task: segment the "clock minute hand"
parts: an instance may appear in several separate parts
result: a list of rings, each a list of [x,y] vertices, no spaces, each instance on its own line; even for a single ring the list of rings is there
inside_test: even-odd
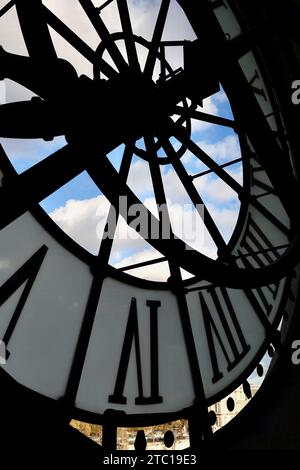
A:
[[[77,77],[75,69],[66,61],[62,59],[56,59],[50,63],[44,62],[42,63],[29,57],[14,54],[7,52],[0,45],[0,79],[2,80],[6,78],[16,82],[27,88],[44,99],[63,99],[65,94],[69,94],[71,87],[76,83]]]

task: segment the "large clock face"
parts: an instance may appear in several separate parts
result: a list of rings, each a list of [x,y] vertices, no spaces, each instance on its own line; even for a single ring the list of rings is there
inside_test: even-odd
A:
[[[11,99],[2,108],[0,131],[3,142],[0,161],[2,175],[0,231],[0,336],[7,348],[6,371],[20,383],[44,395],[61,400],[76,414],[78,410],[98,420],[109,409],[120,410],[120,422],[131,424],[137,415],[145,423],[183,415],[196,404],[204,409],[245,381],[272,342],[276,349],[280,344],[276,331],[286,307],[292,274],[289,262],[296,259],[298,221],[294,207],[295,187],[290,157],[280,140],[282,121],[273,96],[264,79],[264,72],[228,2],[115,1],[102,3],[85,0],[66,2],[38,1],[18,2],[1,17],[3,30],[2,73],[8,87],[19,83],[22,99]],[[107,208],[95,255],[71,238],[80,208],[75,195],[68,197],[76,210],[62,231],[58,220],[63,208],[48,209],[68,183],[78,195],[78,186],[89,180],[97,190],[98,202],[104,200]],[[53,138],[60,139],[60,150],[20,170],[11,150],[14,145]],[[118,243],[118,227],[123,216],[127,239],[122,241],[124,265],[112,263],[112,251]],[[22,54],[7,37],[11,22],[24,41]],[[130,233],[136,231],[146,258],[133,256]],[[177,215],[189,216],[187,230],[178,234]],[[222,146],[204,140],[203,131],[208,131]],[[152,186],[151,197],[139,184],[139,179]],[[226,213],[232,218],[230,225],[223,224]],[[198,223],[196,234],[190,219]],[[35,97],[25,102],[30,93]]]

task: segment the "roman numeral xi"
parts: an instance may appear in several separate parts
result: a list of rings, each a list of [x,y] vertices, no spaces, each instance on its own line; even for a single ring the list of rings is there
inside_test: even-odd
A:
[[[26,282],[24,289],[21,295],[14,312],[3,336],[2,340],[7,347],[27,300],[29,296],[34,283],[42,264],[48,250],[48,248],[44,245],[16,271],[0,288],[0,307]]]

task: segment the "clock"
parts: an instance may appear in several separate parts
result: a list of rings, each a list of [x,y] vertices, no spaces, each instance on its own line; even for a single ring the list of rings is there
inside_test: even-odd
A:
[[[165,0],[148,4],[121,0],[98,3],[88,0],[64,2],[34,0],[10,2],[0,11],[1,17],[14,13],[15,24],[27,47],[23,54],[16,53],[11,45],[1,51],[1,78],[20,84],[34,95],[31,99],[1,104],[0,136],[4,139],[0,157],[1,184],[0,333],[6,348],[5,372],[25,387],[61,403],[70,418],[124,426],[144,426],[188,417],[194,424],[192,440],[199,443],[211,435],[208,407],[245,382],[271,345],[280,352],[282,345],[278,328],[290,305],[290,293],[298,279],[299,243],[298,186],[292,152],[284,139],[284,124],[275,94],[252,43],[253,32],[244,33],[234,9],[228,1],[172,2]],[[54,222],[39,203],[84,173],[97,188],[99,197],[106,199],[109,208],[95,255],[84,248]],[[65,146],[18,173],[6,148],[7,139],[53,139],[64,135]],[[152,258],[116,267],[110,261],[121,216],[131,230],[144,240]],[[182,191],[190,204],[184,213],[198,219],[197,237],[209,239],[210,253],[197,241],[192,243],[186,234],[178,235],[168,193],[173,189],[176,198]],[[201,141],[201,131],[208,125],[240,154],[220,161],[212,144]],[[130,179],[132,168],[143,168],[152,186],[152,207],[136,188],[141,172]],[[236,222],[230,233],[224,233],[221,216],[228,208],[228,200],[235,206]],[[227,104],[223,116],[204,111],[203,107],[217,101]],[[158,281],[151,273],[154,266],[168,275]],[[83,59],[88,62],[90,74],[79,74]],[[78,30],[72,22],[72,12],[83,20]],[[82,38],[83,32],[92,30],[96,40]],[[213,203],[205,195],[203,180],[213,195]]]

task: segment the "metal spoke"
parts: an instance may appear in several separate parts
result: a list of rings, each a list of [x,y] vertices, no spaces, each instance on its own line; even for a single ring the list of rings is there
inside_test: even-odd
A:
[[[155,146],[154,137],[145,136],[146,152],[148,155],[150,171],[156,202],[159,208],[159,222],[160,228],[159,237],[164,240],[166,236],[171,239],[175,237],[172,230],[170,218],[168,210],[166,197],[159,164],[157,154],[155,150]],[[167,228],[166,233],[164,233],[165,229],[165,225]],[[170,271],[171,269],[171,265],[169,261]]]
[[[125,38],[125,42],[128,59],[129,65],[135,70],[140,70],[140,66],[133,36],[133,32],[132,27],[131,20],[128,8],[127,0],[117,0],[118,7],[122,26]]]
[[[276,227],[289,238],[291,235],[291,229],[287,227],[269,210],[261,203],[256,199],[253,196],[250,200],[253,207],[256,209],[266,218]]]
[[[12,0],[6,4],[0,11],[0,18],[5,14],[15,5],[16,1],[17,0]]]
[[[108,0],[106,1],[101,5],[98,7],[96,7],[98,13],[102,13],[100,12],[105,9],[108,5],[114,2],[116,0]]]
[[[99,171],[99,167],[92,158],[86,161],[86,169],[91,178],[107,198],[115,207],[119,207],[119,196],[126,197],[127,201],[127,207],[120,206],[120,213],[129,226],[131,217],[128,213],[128,209],[134,205],[138,205],[142,206],[142,202],[127,185],[127,184],[121,181],[118,173],[107,158],[102,158],[100,167],[101,171]],[[187,258],[189,257],[189,252],[187,252],[185,244],[176,239],[167,240],[168,243],[153,235],[150,232],[148,241],[154,248],[165,256],[170,258],[175,258],[175,251],[180,264],[186,265]],[[147,215],[149,223],[151,227],[151,232],[159,235],[160,229],[160,225],[158,219],[148,209],[144,207],[145,213]],[[200,253],[197,255],[203,262],[206,267],[207,264],[211,265],[212,261]],[[117,186],[118,192],[114,191]]]
[[[104,264],[108,264],[111,252],[114,239],[115,232],[117,227],[119,216],[118,206],[111,205],[107,218],[105,226],[105,231],[109,231],[109,235],[102,239],[99,251],[98,257],[99,263]],[[125,182],[127,181],[128,177],[133,156],[134,148],[134,144],[132,143],[126,145],[124,152],[123,158],[121,163],[119,175],[121,180]]]
[[[173,111],[174,113],[184,117],[187,117],[205,122],[213,124],[216,124],[224,127],[228,127],[233,129],[237,129],[238,128],[238,124],[233,120],[228,119],[221,117],[208,114],[197,110],[186,108],[184,108],[180,106],[176,106]]]
[[[128,65],[122,55],[115,43],[111,40],[111,36],[105,24],[99,15],[91,0],[78,0],[87,15],[98,34],[101,40],[106,42],[106,48],[119,71],[128,71]]]
[[[220,165],[220,168],[226,168],[230,166],[234,165],[238,163],[242,163],[243,160],[244,159],[240,158],[228,162],[224,164]],[[213,173],[213,170],[207,170],[205,171],[204,171],[195,175],[191,176],[191,179],[194,180],[209,174]]]
[[[144,70],[144,74],[149,77],[152,77],[155,65],[156,60],[156,56],[159,49],[168,13],[170,4],[170,0],[162,0],[160,10],[157,19],[152,39],[150,45],[150,49],[147,57],[145,66]]]
[[[200,414],[203,422],[201,422],[203,435],[208,438],[211,434],[211,429],[208,422],[208,414],[202,376],[199,364],[190,317],[190,315],[181,274],[180,267],[171,260],[168,260],[170,275],[170,281],[173,286],[174,292],[176,296],[181,324],[185,341],[194,389],[196,399],[196,403],[199,408]],[[169,226],[170,236],[174,236],[171,229],[171,223],[167,206],[167,202],[157,154],[154,145],[154,138],[147,136],[145,142],[149,155],[149,163],[152,180],[156,201],[159,206],[164,206],[166,210],[160,215],[168,220],[165,221]],[[160,219],[160,224],[162,227],[164,222]]]
[[[150,260],[143,262],[125,266],[118,268],[119,271],[123,272],[139,268],[146,267],[157,264],[160,264],[167,261],[167,258],[163,257],[162,257],[151,260]]]
[[[50,68],[53,61],[57,59],[56,51],[55,50],[48,27],[45,15],[45,11],[41,0],[32,0],[24,2],[24,0],[16,0],[16,7],[24,39],[30,56],[48,68]]]
[[[247,254],[242,253],[238,255],[233,255],[233,257],[237,260],[242,260],[245,258],[258,257],[258,255],[267,254],[271,253],[274,254],[274,253],[278,254],[279,250],[285,250],[289,248],[289,245],[287,244],[284,245],[276,246],[262,250],[258,251],[252,251],[251,253],[247,253]]]
[[[89,46],[75,33],[66,25],[52,12],[44,6],[45,16],[47,21],[50,26],[76,50],[93,65],[97,59],[98,67],[102,73],[109,78],[114,77],[117,73],[114,68],[109,65],[103,58],[97,58],[94,50]]]
[[[208,167],[241,197],[246,197],[245,191],[243,187],[232,177],[219,165],[210,157],[195,143],[188,137],[186,135],[184,128],[176,125],[172,122],[172,133],[182,144],[186,145],[187,149],[191,151],[198,159]]]
[[[177,158],[174,150],[172,146],[169,141],[165,140],[163,144],[163,147],[173,166],[180,180],[188,195],[195,207],[201,217],[203,216],[204,221],[205,225],[218,249],[220,254],[224,252],[227,247],[225,242],[222,236],[211,215],[194,185],[190,177],[186,171],[180,159]],[[204,208],[204,214],[201,212]]]
[[[55,66],[50,71],[46,68],[40,67],[40,64],[33,59],[29,57],[12,54],[3,50],[0,50],[1,72],[2,76],[21,84],[35,93],[43,97],[47,97],[51,96],[55,87],[58,83],[58,79],[56,71],[57,67],[57,61],[55,62]],[[53,81],[55,82],[53,87]]]
[[[82,153],[75,150],[69,144],[53,154],[19,175],[11,176],[7,183],[0,187],[0,205],[1,209],[0,222],[0,229],[1,229],[29,210],[36,204],[54,192],[83,171],[84,171],[84,162],[82,158]],[[0,159],[5,161],[3,167],[7,161],[1,146]],[[11,175],[15,172],[10,168]]]
[[[63,400],[66,403],[71,406],[74,405],[80,382],[86,356],[101,294],[104,280],[107,273],[107,268],[115,232],[117,225],[117,218],[113,213],[114,209],[112,205],[106,222],[114,224],[111,235],[101,242],[98,254],[94,261],[94,275],[79,335],[73,359]],[[128,175],[133,154],[133,144],[126,146],[120,170],[120,177],[122,181],[126,182]]]

